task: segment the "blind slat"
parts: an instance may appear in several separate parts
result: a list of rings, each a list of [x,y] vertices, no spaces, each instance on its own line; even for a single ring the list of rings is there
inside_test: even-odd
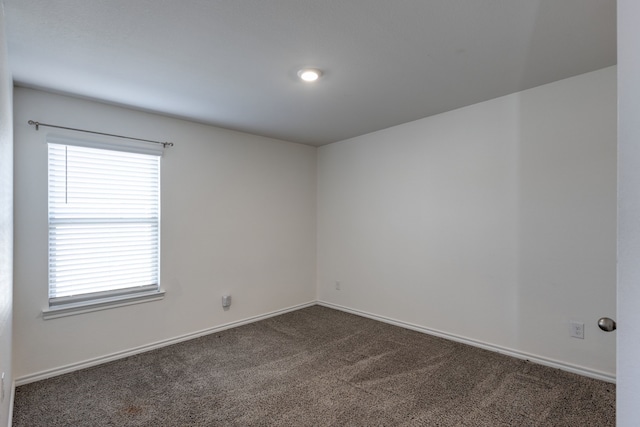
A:
[[[55,142],[49,141],[49,170],[49,293],[50,305],[90,300],[124,292],[139,293],[140,289],[159,288],[159,156],[88,147],[89,143],[67,145],[57,137]]]

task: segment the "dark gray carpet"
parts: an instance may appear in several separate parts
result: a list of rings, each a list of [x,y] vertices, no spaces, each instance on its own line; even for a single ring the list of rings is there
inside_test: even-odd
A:
[[[294,312],[110,363],[19,387],[15,395],[14,426],[436,426],[615,426],[615,385],[602,382],[322,307],[315,306]]]

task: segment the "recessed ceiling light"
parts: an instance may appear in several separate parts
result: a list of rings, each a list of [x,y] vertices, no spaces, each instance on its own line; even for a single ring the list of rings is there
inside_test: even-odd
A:
[[[306,68],[298,71],[298,75],[300,79],[306,82],[313,82],[319,79],[319,78],[322,74],[321,70],[316,69]]]

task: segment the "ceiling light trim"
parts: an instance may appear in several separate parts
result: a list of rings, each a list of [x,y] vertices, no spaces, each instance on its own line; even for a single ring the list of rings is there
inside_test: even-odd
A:
[[[323,75],[322,71],[316,68],[303,68],[298,71],[297,75],[303,82],[310,83],[316,82]]]

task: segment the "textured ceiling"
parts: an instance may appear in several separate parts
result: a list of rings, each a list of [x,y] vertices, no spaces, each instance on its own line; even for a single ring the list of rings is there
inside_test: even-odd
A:
[[[267,0],[212,1],[208,0],[4,0],[10,63],[16,84],[86,97],[266,136],[313,145],[330,143],[616,64],[616,0]],[[314,86],[297,81],[296,71],[303,66],[316,66],[326,73]]]

